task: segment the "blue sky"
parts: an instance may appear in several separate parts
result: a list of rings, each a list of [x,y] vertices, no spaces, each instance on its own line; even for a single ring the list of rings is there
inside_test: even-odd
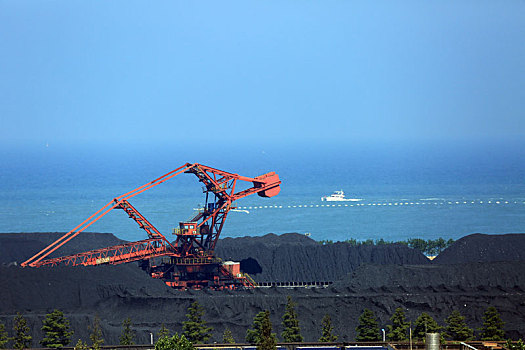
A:
[[[355,141],[371,143],[410,141],[465,142],[472,140],[511,140],[525,144],[525,1],[154,1],[0,1],[0,145],[4,150],[19,147],[41,147],[46,144],[64,147],[121,144],[148,145],[189,145],[198,143],[244,145],[269,145]]]

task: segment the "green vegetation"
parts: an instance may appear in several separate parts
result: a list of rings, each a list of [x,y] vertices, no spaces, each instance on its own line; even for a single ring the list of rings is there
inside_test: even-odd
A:
[[[212,328],[206,326],[206,322],[202,320],[204,309],[196,300],[188,308],[187,321],[183,322],[184,334],[171,336],[169,331],[163,323],[158,333],[158,340],[155,346],[155,350],[195,350],[193,343],[203,343],[211,337]],[[429,314],[422,312],[415,321],[412,335],[414,340],[425,340],[425,333],[438,333],[442,331],[441,340],[464,341],[474,340],[474,330],[468,327],[464,318],[458,310],[453,310],[445,320],[445,327],[440,326]],[[56,309],[42,321],[44,337],[40,343],[43,347],[59,349],[70,344],[72,332],[68,320],[61,311]],[[246,342],[257,345],[257,350],[274,350],[277,340],[275,333],[272,333],[272,325],[270,319],[270,312],[266,310],[258,313],[254,318],[252,328],[246,331]],[[0,349],[5,349],[8,341],[14,341],[14,349],[23,350],[31,347],[32,339],[26,319],[19,312],[13,321],[14,336],[9,338],[5,324],[0,322]],[[479,340],[500,341],[504,339],[504,323],[495,307],[489,306],[484,313],[482,326],[479,330]],[[288,295],[285,311],[282,317],[283,330],[282,335],[284,342],[295,343],[303,342],[296,310],[297,304]],[[382,339],[377,319],[373,311],[365,308],[359,318],[356,330],[356,341],[378,341]],[[391,341],[407,341],[410,324],[405,315],[405,309],[398,307],[390,319],[391,324],[387,325],[387,338]],[[78,350],[100,350],[104,341],[99,317],[95,316],[92,324],[88,326],[90,332],[91,347],[79,339],[73,349]],[[326,314],[322,320],[321,336],[318,341],[327,343],[337,341],[338,337],[334,332],[330,316]],[[123,329],[120,339],[120,345],[135,345],[131,319],[127,318],[122,323]],[[506,350],[525,350],[523,339],[516,342],[507,340]],[[225,327],[221,341],[225,344],[236,344],[230,329]]]
[[[284,315],[282,317],[282,324],[284,329],[281,335],[285,343],[286,342],[303,342],[303,337],[300,331],[298,316],[295,310],[296,303],[293,302],[291,297],[288,296]]]
[[[415,322],[415,326],[413,334],[414,338],[418,340],[425,340],[425,333],[439,333],[442,327],[440,327],[437,323],[431,316],[424,312],[422,312]]]
[[[270,320],[270,314],[268,310],[258,313],[254,318],[252,328],[247,330],[245,339],[247,343],[256,344],[258,349],[275,349],[275,345],[277,341],[276,336],[272,331],[272,326]]]
[[[245,340],[247,343],[254,344],[258,344],[260,341],[260,337],[263,318],[265,317],[265,312],[261,310],[254,318],[252,328],[247,330]]]
[[[331,318],[328,314],[323,317],[322,322],[322,334],[318,341],[321,342],[333,342],[337,341],[337,336],[333,334],[333,327],[331,323]]]
[[[408,340],[408,335],[409,323],[406,318],[403,308],[396,308],[394,314],[390,319],[392,323],[391,325],[387,325],[388,332],[387,336],[389,340],[396,341],[404,341]]]
[[[342,242],[353,246],[362,246],[371,245],[375,246],[391,244],[401,244],[406,245],[411,248],[419,250],[423,253],[430,256],[438,255],[442,251],[446,248],[450,246],[455,241],[452,239],[446,240],[440,237],[440,238],[434,240],[430,239],[429,240],[425,240],[418,238],[413,238],[403,241],[386,241],[383,239],[375,240],[369,239],[362,241],[360,241],[354,238],[351,238]],[[333,240],[322,240],[318,243],[325,245],[334,244]],[[335,242],[336,243],[342,243],[340,242]]]
[[[356,341],[377,341],[381,340],[380,329],[379,331],[379,326],[374,313],[370,309],[365,308],[363,312],[359,318],[359,323],[356,329]]]
[[[123,322],[123,331],[119,339],[119,344],[122,345],[134,345],[134,332],[131,328],[131,320],[128,316]]]
[[[234,344],[235,342],[233,335],[230,329],[229,328],[225,328],[224,333],[223,331],[223,335],[222,342],[225,344]]]
[[[159,339],[165,337],[169,337],[170,335],[170,334],[169,330],[165,327],[164,322],[162,325],[161,323],[161,328],[160,328],[158,333],[157,335],[157,339]]]
[[[206,322],[202,318],[204,314],[204,308],[195,300],[189,307],[186,316],[188,320],[183,322],[183,334],[187,340],[193,343],[205,343],[211,336],[212,328],[206,326]]]
[[[104,341],[100,324],[100,319],[97,314],[94,318],[93,323],[89,328],[91,332],[90,336],[89,337],[91,341],[92,345],[91,348],[94,350],[100,350],[101,347],[104,343]]]
[[[426,254],[432,256],[438,255],[442,251],[454,243],[454,239],[450,239],[447,241],[440,237],[440,238],[433,240],[430,239],[426,241],[422,239],[416,238],[409,239],[406,241],[408,246],[411,248],[417,249]]]
[[[473,336],[473,330],[466,325],[465,321],[465,317],[460,314],[458,310],[454,310],[445,320],[446,325],[445,332],[444,336],[450,340],[463,341],[472,340]]]
[[[67,346],[71,341],[71,337],[73,333],[70,329],[69,321],[65,317],[62,311],[56,309],[51,313],[46,315],[46,317],[43,321],[42,331],[45,333],[45,336],[40,343],[43,347],[50,348],[61,348]]]
[[[525,350],[525,342],[521,339],[515,342],[512,342],[512,340],[508,339],[506,343],[505,348],[508,350]]]
[[[504,339],[505,331],[504,333],[503,327],[504,323],[501,318],[496,308],[492,306],[487,308],[484,314],[482,327],[480,329],[480,336],[482,340],[491,340],[495,341]]]
[[[13,324],[14,336],[12,339],[14,342],[14,348],[20,350],[30,348],[32,344],[32,337],[30,334],[30,330],[28,326],[25,318],[19,313],[17,313],[17,316],[15,316]]]
[[[274,333],[272,333],[272,325],[270,319],[270,314],[268,310],[265,310],[261,323],[259,342],[257,344],[257,350],[275,350],[277,343],[276,337]]]
[[[8,334],[6,330],[5,325],[2,323],[0,323],[0,349],[2,349],[6,348],[6,344],[8,343],[9,339]]]
[[[195,350],[193,344],[183,335],[176,334],[171,337],[166,336],[159,338],[155,345],[155,350]]]
[[[89,346],[84,342],[83,342],[80,338],[74,347],[74,350],[88,350],[89,348]]]

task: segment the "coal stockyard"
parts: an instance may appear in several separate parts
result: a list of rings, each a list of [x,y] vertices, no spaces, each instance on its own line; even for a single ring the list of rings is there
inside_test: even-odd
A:
[[[414,320],[422,312],[426,312],[440,323],[455,309],[460,311],[472,329],[480,327],[484,311],[489,306],[497,307],[505,324],[504,328],[508,337],[519,338],[525,336],[525,298],[525,234],[488,235],[474,234],[459,239],[432,261],[417,250],[398,244],[352,246],[346,243],[322,244],[300,234],[267,235],[259,237],[228,238],[217,241],[216,254],[225,260],[240,262],[241,270],[248,272],[257,283],[280,282],[288,287],[247,288],[238,290],[177,290],[150,276],[136,262],[122,265],[78,266],[64,266],[33,268],[19,266],[20,263],[64,234],[60,233],[0,233],[1,292],[0,319],[9,330],[18,311],[28,320],[35,347],[42,336],[40,328],[45,315],[55,309],[62,310],[70,321],[74,339],[89,339],[88,325],[99,316],[106,344],[118,344],[124,318],[131,318],[138,343],[147,344],[150,340],[150,333],[157,333],[163,323],[172,332],[181,332],[187,308],[195,300],[205,308],[204,318],[213,329],[213,341],[220,342],[224,329],[229,328],[237,341],[242,341],[256,314],[263,310],[269,310],[275,331],[281,333],[281,318],[289,295],[296,302],[301,329],[306,341],[316,341],[319,337],[323,315],[329,314],[341,342],[355,339],[358,318],[364,308],[373,310],[383,328],[397,307],[404,308],[409,319]],[[58,256],[125,243],[111,234],[84,232],[52,254]],[[293,286],[289,284],[318,281],[331,283],[319,287]]]

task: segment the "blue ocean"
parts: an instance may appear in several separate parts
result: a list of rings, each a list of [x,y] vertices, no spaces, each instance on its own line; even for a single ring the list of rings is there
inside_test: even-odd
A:
[[[278,146],[192,147],[188,145],[167,149],[163,147],[125,147],[117,144],[112,147],[58,147],[47,145],[33,149],[3,150],[0,187],[0,232],[68,232],[113,198],[150,181],[188,162],[196,162],[252,178],[274,170],[282,180],[280,195],[270,198],[250,196],[236,202],[237,209],[228,215],[221,237],[259,236],[269,233],[299,232],[316,240],[379,239],[394,241],[412,238],[434,239],[439,237],[456,239],[472,233],[486,233],[497,234],[525,232],[525,168],[523,150],[514,144],[498,145],[457,144],[452,146],[427,144],[419,147],[409,145],[330,145],[316,146],[306,145]],[[204,202],[201,185],[193,175],[183,174],[134,198],[129,201],[152,223],[169,238],[179,221],[190,219]],[[86,230],[93,232],[110,232],[123,239],[132,241],[146,238],[146,234],[122,211],[114,210]],[[354,202],[323,202],[320,197],[332,194],[335,190],[343,190],[348,198],[361,199]],[[238,184],[240,190],[251,184]]]

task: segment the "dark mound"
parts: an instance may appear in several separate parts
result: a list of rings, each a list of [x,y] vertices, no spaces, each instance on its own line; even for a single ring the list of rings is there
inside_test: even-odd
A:
[[[439,264],[450,264],[474,262],[516,261],[525,261],[525,234],[514,234],[492,235],[478,233],[466,236],[455,242],[436,257],[433,262]]]
[[[296,246],[317,246],[319,243],[312,239],[304,235],[296,233],[286,233],[281,235],[277,235],[273,233],[270,233],[263,236],[259,236],[255,237],[248,236],[236,238],[232,238],[228,237],[220,240],[221,245],[228,246],[254,245],[277,246],[285,244],[292,244]]]
[[[0,266],[0,294],[2,298],[0,305],[0,321],[7,323],[8,329],[12,329],[12,320],[18,311],[28,319],[35,345],[43,337],[40,330],[44,316],[56,308],[64,311],[75,333],[74,339],[82,338],[87,341],[89,333],[88,327],[96,314],[101,318],[106,342],[118,345],[118,337],[121,332],[121,324],[123,319],[130,316],[134,321],[141,341],[145,343],[147,336],[140,328],[142,308],[146,308],[150,300],[169,297],[174,291],[166,286],[162,281],[153,279],[134,264],[114,266],[105,265],[94,267],[62,267],[24,268],[17,266]],[[123,310],[119,306],[120,300],[126,300],[128,305]],[[150,310],[148,316],[151,320],[153,312],[159,315],[158,310]]]
[[[42,338],[40,328],[44,314],[55,308],[64,310],[75,331],[75,338],[88,339],[88,326],[96,313],[101,318],[106,344],[116,344],[122,330],[121,323],[127,316],[132,319],[139,343],[147,343],[150,332],[156,333],[163,322],[172,332],[181,332],[186,310],[195,299],[206,309],[205,319],[214,329],[214,340],[219,342],[225,327],[231,328],[237,340],[242,341],[246,330],[251,324],[256,313],[266,309],[270,310],[275,331],[279,334],[282,330],[281,319],[288,294],[298,303],[298,311],[302,332],[308,342],[319,338],[321,320],[326,313],[331,315],[335,329],[343,341],[353,339],[358,318],[365,306],[375,312],[381,327],[385,327],[397,306],[405,309],[413,322],[421,312],[427,312],[440,323],[455,309],[460,310],[471,327],[480,327],[484,310],[490,305],[495,306],[506,323],[505,327],[509,336],[523,336],[525,329],[522,319],[525,315],[525,303],[522,296],[525,289],[525,263],[503,263],[470,264],[458,266],[448,265],[402,266],[362,265],[348,278],[328,288],[315,289],[299,288],[263,288],[246,291],[197,291],[177,292],[167,287],[160,281],[152,279],[134,265],[79,268],[59,268],[37,269],[14,267],[0,267],[0,292],[6,299],[0,307],[0,321],[7,323],[10,329],[15,312],[20,311],[29,321],[36,341]]]
[[[347,292],[363,298],[359,306],[369,308],[379,315],[382,325],[389,323],[388,315],[392,315],[396,307],[402,307],[413,322],[421,312],[427,312],[443,326],[446,317],[454,310],[460,311],[471,328],[478,328],[482,324],[484,312],[488,306],[496,307],[505,323],[505,328],[508,337],[522,337],[525,331],[525,326],[522,321],[525,314],[525,301],[522,296],[525,291],[525,261],[520,262],[498,262],[459,264],[455,265],[393,266],[363,265],[345,279],[333,285],[333,289],[341,293]]]
[[[122,330],[122,321],[130,316],[139,343],[148,343],[150,331],[156,334],[163,322],[172,332],[181,332],[187,308],[196,299],[205,309],[205,319],[214,329],[213,341],[220,341],[225,327],[231,328],[237,341],[242,341],[257,312],[269,309],[276,334],[282,331],[281,320],[288,294],[296,301],[302,332],[308,342],[318,339],[323,316],[329,313],[341,341],[353,340],[359,316],[365,307],[374,311],[382,328],[391,323],[389,319],[397,307],[403,307],[413,322],[421,312],[427,312],[441,324],[454,308],[461,311],[470,327],[476,328],[481,325],[483,313],[488,306],[496,306],[506,324],[507,337],[523,337],[525,333],[525,303],[523,296],[525,289],[525,262],[490,262],[448,265],[432,264],[418,252],[403,246],[370,246],[352,247],[346,244],[321,245],[305,236],[296,234],[288,234],[283,236],[269,235],[253,238],[224,239],[219,243],[218,256],[244,262],[244,266],[253,270],[257,277],[278,278],[282,281],[311,281],[313,275],[320,280],[340,279],[330,287],[313,289],[301,288],[262,288],[244,291],[174,291],[160,281],[151,278],[134,264],[114,266],[45,268],[36,269],[13,266],[0,266],[0,291],[3,301],[0,305],[0,321],[5,323],[10,331],[15,314],[20,311],[29,321],[35,345],[42,339],[41,328],[44,315],[56,308],[65,312],[75,332],[74,343],[79,338],[88,340],[88,327],[96,314],[100,317],[106,344],[117,344]],[[1,254],[18,254],[8,250],[23,247],[31,250],[22,253],[28,257],[34,254],[34,245],[50,243],[61,234],[52,234],[46,239],[44,234],[26,234],[13,236],[0,235],[0,238],[15,238],[17,245],[2,240]],[[121,241],[108,234],[81,234],[64,247],[76,252],[115,244]]]
[[[356,247],[345,243],[339,243],[323,245],[303,235],[295,233],[290,233],[281,235],[269,234],[259,237],[226,238],[219,240],[215,253],[224,260],[240,261],[244,271],[253,274],[254,279],[259,282],[291,282],[336,281],[348,274],[360,265],[365,263],[376,264],[425,264],[429,263],[428,259],[417,250],[411,249],[404,245],[389,245],[373,246],[365,245]],[[0,235],[0,263],[8,264],[14,262],[21,263],[29,258],[63,235],[63,233],[6,233]],[[123,243],[123,241],[108,233],[91,233],[83,232],[53,253],[51,257],[67,255]]]
[[[393,292],[403,292],[409,290],[413,292],[463,292],[467,291],[480,292],[491,290],[514,292],[525,292],[525,261],[517,262],[472,263],[449,265],[407,265],[403,266],[395,265],[384,266],[376,265],[363,265],[342,280],[333,285],[338,288],[348,288],[353,291],[370,292],[385,291],[384,287]]]
[[[0,264],[20,263],[28,259],[65,234],[63,233],[55,232],[53,233],[0,233]],[[50,257],[56,257],[106,247],[123,243],[124,241],[119,239],[110,233],[102,233],[82,232],[63,246],[51,254]]]
[[[252,276],[258,282],[282,282],[299,281],[303,282],[322,281],[337,281],[362,264],[428,264],[429,260],[420,252],[400,244],[372,246],[373,245],[352,246],[346,243],[339,243],[323,245],[303,235],[294,233],[280,235],[270,234],[260,237],[227,238],[219,241],[216,250],[216,254],[225,260],[244,261],[248,260],[257,262],[262,271]]]
[[[97,307],[108,295],[133,296],[163,295],[171,291],[162,281],[153,279],[134,264],[128,264],[116,266],[106,265],[88,267],[70,267],[66,266],[34,268],[24,268],[16,266],[0,266],[0,293],[4,302],[0,304],[0,313],[5,314],[17,313],[15,311],[41,311],[52,310],[56,304],[67,310]]]
[[[336,281],[348,274],[363,263],[380,264],[425,264],[430,262],[420,252],[402,245],[360,246],[356,247],[345,243],[322,245],[306,236],[295,233],[290,233],[281,235],[269,234],[259,237],[228,238],[220,240],[217,245],[216,254],[224,260],[240,261],[244,271],[253,274],[254,279],[259,282],[289,282]],[[63,235],[63,233],[9,233],[0,235],[0,263],[8,264],[14,262],[21,263],[32,256]],[[123,243],[123,241],[108,233],[92,233],[82,232],[51,255],[51,257],[67,255]]]

